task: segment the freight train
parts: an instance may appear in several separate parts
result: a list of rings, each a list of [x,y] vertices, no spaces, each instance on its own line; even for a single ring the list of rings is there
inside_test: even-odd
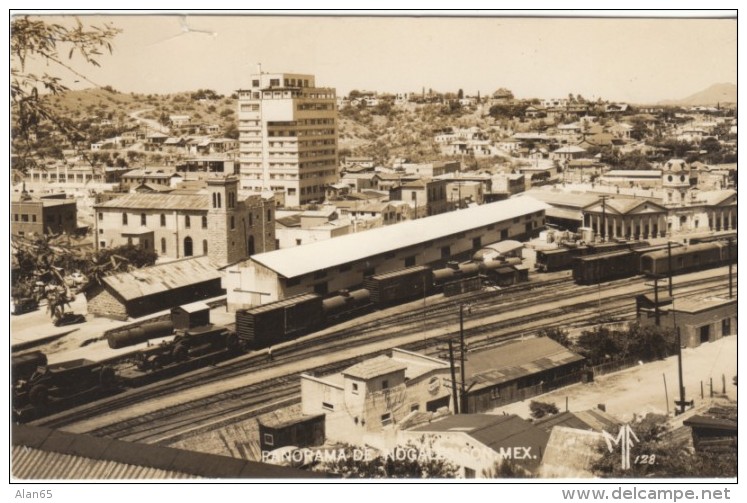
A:
[[[46,356],[38,351],[13,356],[12,365],[14,417],[22,421],[81,404],[94,398],[144,384],[238,355],[243,352],[267,347],[352,318],[378,308],[383,308],[435,293],[464,281],[476,281],[480,287],[483,283],[506,285],[528,279],[526,269],[517,257],[499,257],[489,261],[475,260],[460,264],[452,263],[437,270],[427,266],[416,266],[367,277],[361,289],[340,292],[327,298],[314,293],[303,294],[236,312],[235,330],[210,324],[186,329],[175,329],[173,321],[154,321],[107,334],[108,344],[113,350],[147,342],[147,347],[122,354],[104,362],[77,360],[49,365]],[[158,342],[151,342],[158,337],[163,338]]]
[[[535,266],[538,272],[551,272],[563,270],[572,269],[574,260],[577,258],[604,253],[608,253],[620,250],[630,250],[649,246],[648,241],[635,241],[631,242],[615,242],[596,244],[575,245],[573,246],[565,245],[557,249],[542,251],[537,251]]]
[[[519,258],[512,257],[484,262],[475,260],[459,264],[450,262],[445,268],[436,269],[426,266],[416,266],[371,276],[365,279],[362,289],[342,292],[335,296],[327,298],[315,293],[301,294],[278,301],[238,311],[236,315],[236,328],[240,344],[247,350],[267,347],[337,323],[375,309],[391,306],[439,292],[455,284],[469,280],[477,280],[481,283],[504,286],[528,280],[528,271]]]
[[[573,265],[573,278],[579,284],[593,284],[643,274],[650,277],[661,277],[669,274],[670,253],[668,244],[656,246],[626,250],[585,257],[575,258]],[[678,243],[671,244],[671,274],[675,275],[693,271],[726,265],[737,260],[737,245],[734,240],[731,244],[723,242],[708,242],[684,246]]]

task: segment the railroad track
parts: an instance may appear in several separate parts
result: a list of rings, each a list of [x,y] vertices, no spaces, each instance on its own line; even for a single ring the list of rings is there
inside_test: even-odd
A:
[[[169,442],[181,435],[185,429],[208,428],[223,417],[243,411],[242,418],[251,417],[253,409],[261,413],[264,404],[298,396],[300,372],[296,372],[285,376],[247,385],[175,406],[163,408],[151,414],[90,430],[92,434],[144,441]],[[248,368],[262,370],[272,366],[264,357],[261,363],[246,358],[244,367],[236,367],[233,363],[222,368],[208,369],[190,375],[186,381],[182,378],[156,384],[103,401],[37,421],[46,426],[61,427],[145,401],[172,394],[196,385],[234,377],[241,371],[245,376]],[[498,320],[467,328],[464,334],[471,348],[483,347],[522,336],[540,329],[541,322],[553,318],[553,325],[560,323],[567,324],[587,320],[598,308],[598,299],[592,299],[565,307],[539,312],[524,318],[520,325],[514,320]],[[308,359],[321,354],[332,355],[336,349],[346,349],[367,344],[383,335],[373,331],[350,339],[330,341],[321,348],[310,339],[276,356],[273,365]],[[721,277],[688,281],[677,285],[678,293],[688,291],[690,295],[713,292],[712,283],[724,284]],[[632,293],[604,297],[606,313],[616,315],[631,313],[630,302]],[[449,299],[448,309],[442,309],[428,322],[433,329],[453,327],[456,323],[453,301]],[[373,355],[369,353],[309,369],[318,375],[336,372]],[[492,306],[506,302],[490,295],[480,295],[484,302],[475,305],[477,314],[490,312],[490,318],[499,315],[506,310],[492,312]],[[422,314],[417,314],[411,322],[399,326],[394,338],[420,332]],[[434,353],[439,351],[431,341],[419,339],[413,342],[395,345],[412,350]],[[621,287],[622,280],[612,285],[577,287],[577,296]],[[546,295],[535,295],[532,302],[525,303],[522,307],[547,303]],[[442,339],[455,336],[458,332],[448,331],[437,338]],[[467,295],[468,300],[479,297]],[[558,293],[554,291],[550,296],[557,297]]]

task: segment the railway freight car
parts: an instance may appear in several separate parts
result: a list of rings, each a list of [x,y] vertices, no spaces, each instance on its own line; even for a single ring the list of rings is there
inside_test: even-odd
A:
[[[93,396],[116,386],[117,376],[113,368],[104,364],[83,359],[78,359],[62,363],[40,366],[26,379],[19,379],[14,385],[12,394],[14,415],[19,418],[37,415],[43,412],[60,408],[73,406],[88,400]]]
[[[327,298],[322,301],[323,316],[324,324],[335,324],[370,311],[373,307],[370,297],[370,292],[366,289],[359,289],[351,291],[341,291],[338,295]]]
[[[48,361],[46,355],[40,351],[33,351],[31,352],[12,356],[11,375],[12,383],[14,384],[21,380],[28,380],[34,373],[38,367],[45,367]]]
[[[551,272],[568,269],[572,269],[576,258],[622,250],[634,249],[649,246],[648,241],[636,241],[632,242],[612,242],[569,247],[565,246],[557,249],[544,251],[537,251],[536,256],[535,268],[540,272]]]
[[[430,292],[433,281],[433,272],[429,266],[415,266],[408,268],[380,274],[369,277],[364,280],[364,288],[369,291],[372,303],[381,307],[398,303],[415,298],[422,297]]]
[[[323,297],[314,293],[308,293],[295,296],[275,302],[237,311],[236,316],[236,328],[240,343],[245,349],[255,349],[269,346],[301,335],[321,325],[323,320]]]
[[[639,266],[639,256],[635,251],[629,250],[621,250],[612,252],[576,258],[573,263],[573,277],[576,282],[580,284],[595,284],[601,282],[628,277],[638,274]]]
[[[680,247],[671,250],[671,260],[669,254],[669,250],[665,249],[643,254],[641,258],[640,268],[642,273],[654,277],[669,275],[669,265],[671,261],[672,274],[676,274],[726,265],[731,261],[736,263],[737,257],[737,243],[733,240],[731,244],[722,242],[701,243],[684,247]]]

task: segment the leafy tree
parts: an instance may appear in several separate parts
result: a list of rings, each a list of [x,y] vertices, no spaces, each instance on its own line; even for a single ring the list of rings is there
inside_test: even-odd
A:
[[[556,414],[560,411],[554,403],[548,403],[537,401],[532,400],[529,405],[530,413],[531,417],[535,419],[539,419],[546,416]]]
[[[567,331],[559,327],[552,327],[550,328],[544,328],[539,331],[539,337],[547,337],[553,340],[566,347],[570,347],[572,344]]]
[[[457,99],[461,99],[460,100],[464,98],[464,93],[462,89],[460,88],[458,91],[457,95]]]
[[[85,26],[76,18],[73,27],[48,22],[28,16],[19,16],[11,20],[11,106],[14,128],[14,141],[19,156],[29,158],[33,150],[30,139],[47,123],[61,133],[71,142],[75,143],[83,140],[83,136],[70,119],[63,117],[51,102],[50,97],[66,92],[69,88],[62,83],[62,78],[46,72],[40,75],[30,72],[27,65],[33,61],[44,64],[48,68],[54,68],[74,74],[78,78],[96,85],[65,61],[65,54],[70,61],[76,56],[92,66],[99,66],[97,59],[105,50],[112,52],[111,40],[121,31],[108,24],[101,26]]]

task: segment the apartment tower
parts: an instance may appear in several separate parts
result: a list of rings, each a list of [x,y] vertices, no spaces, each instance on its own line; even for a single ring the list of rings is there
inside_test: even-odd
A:
[[[324,198],[325,187],[339,180],[337,149],[336,101],[334,89],[316,87],[313,75],[281,73],[280,74],[261,73],[251,76],[251,89],[239,91],[238,114],[239,126],[241,188],[255,191],[268,190],[285,193],[285,206],[292,207],[320,201]]]

